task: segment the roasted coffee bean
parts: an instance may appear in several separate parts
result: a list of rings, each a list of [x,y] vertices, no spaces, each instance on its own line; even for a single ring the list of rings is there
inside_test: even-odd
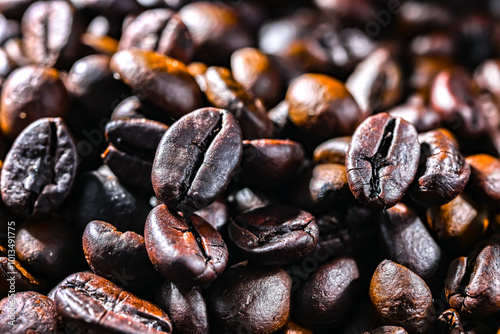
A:
[[[118,76],[138,94],[143,98],[163,110],[172,117],[179,118],[197,108],[201,107],[202,99],[201,91],[193,77],[188,73],[185,65],[179,61],[154,52],[142,50],[123,50],[118,52],[111,58],[110,67]]]
[[[136,13],[144,8],[140,4],[144,1],[130,0],[108,0],[104,1],[86,0],[72,0],[70,1],[78,5],[78,8],[83,9],[90,10],[101,14],[107,17],[112,18],[122,18],[129,14]]]
[[[108,148],[102,155],[103,161],[119,179],[123,184],[142,191],[146,193],[153,193],[151,181],[151,176],[152,166],[157,147],[163,136],[169,127],[159,122],[143,119],[130,119],[109,122],[106,126],[106,138],[109,144]]]
[[[80,38],[86,28],[79,14],[69,2],[57,0],[48,2],[42,1],[36,2],[27,9],[22,20],[23,46],[26,54],[32,62],[41,66],[53,66],[59,68],[69,68],[74,61],[81,55],[81,49]]]
[[[427,104],[430,95],[431,87],[430,83],[432,83],[438,74],[443,71],[452,69],[457,66],[453,59],[448,57],[419,56],[412,59],[413,69],[410,75],[409,80],[410,89],[425,99],[423,107],[432,111],[432,114],[437,114],[437,112]],[[426,115],[431,121],[436,115]],[[441,121],[441,116],[439,113],[438,116],[439,121]],[[425,119],[421,121],[427,122],[430,120]],[[422,130],[427,131],[432,129]]]
[[[159,199],[169,207],[180,211],[193,212],[213,202],[225,189],[239,166],[242,157],[241,130],[233,115],[224,110],[213,108],[205,108],[194,111],[182,118],[171,126],[164,135],[158,147],[153,165],[152,178],[153,187]]]
[[[466,158],[466,163],[470,165],[471,173],[469,185],[472,191],[480,197],[480,199],[484,200],[490,203],[500,203],[500,160],[489,155],[485,154],[476,154],[478,155],[473,155]]]
[[[256,209],[237,216],[229,223],[229,236],[231,240],[244,257],[256,263],[264,265],[283,265],[295,262],[303,258],[313,251],[316,245],[319,233],[318,228],[312,215],[297,208],[281,205],[272,205],[265,207]]]
[[[139,298],[128,292],[123,290],[106,279],[90,273],[77,273],[67,277],[59,286],[55,292],[54,300],[57,311],[63,318],[64,322],[70,322],[78,326],[77,329],[83,332],[132,334],[137,333],[172,333],[172,325],[167,314],[157,306],[145,300]]]
[[[390,50],[386,48],[379,48],[373,52],[359,64],[346,81],[346,87],[353,96],[359,107],[366,116],[378,111],[385,110],[400,99],[402,92],[402,70],[393,57]]]
[[[275,332],[285,325],[289,317],[290,309],[292,280],[286,272],[278,267],[257,267],[241,265],[237,265],[227,270],[218,280],[212,284],[209,293],[209,305],[216,320],[222,324],[224,328],[233,333],[243,333],[270,334]]]
[[[500,239],[498,234],[489,240],[490,241],[478,248],[472,253],[470,257],[460,257],[451,262],[445,282],[445,289],[446,297],[451,307],[463,315],[476,318],[495,314],[500,311]]]
[[[22,42],[22,38],[11,38],[4,44],[3,48],[7,54],[10,59],[18,66],[23,66],[30,65],[31,61],[27,57],[23,48]]]
[[[87,172],[81,175],[78,180],[72,193],[70,214],[75,225],[82,231],[89,222],[95,220],[100,220],[108,222],[121,231],[133,231],[142,234],[144,230],[144,222],[151,208],[147,200],[139,196],[134,195],[121,184],[115,175],[111,172],[107,166],[103,166],[96,171]]]
[[[156,303],[168,314],[173,325],[173,332],[181,334],[209,334],[209,329],[208,316],[206,304],[200,287],[184,288],[176,285],[170,282],[166,281],[161,287],[156,298]]]
[[[9,253],[7,257],[0,257],[0,298],[6,297],[10,292],[10,294],[23,291],[38,291],[42,289],[42,282],[33,276],[15,259],[13,255]]]
[[[159,205],[152,210],[147,219],[144,233],[147,251],[150,259],[157,271],[163,276],[176,284],[187,285],[197,285],[211,282],[221,275],[226,266],[228,258],[228,252],[225,244],[221,236],[214,227],[195,214],[180,216],[174,212],[170,212],[165,205]]]
[[[395,107],[387,111],[393,118],[399,117],[415,126],[418,132],[424,132],[436,129],[441,126],[441,117],[436,111],[426,105],[423,97],[418,95],[412,97],[407,103]]]
[[[474,81],[480,88],[489,92],[498,100],[500,99],[500,61],[495,59],[490,60],[486,61],[476,68],[474,75]]]
[[[439,315],[437,319],[436,326],[436,330],[441,334],[465,334],[461,319],[457,313],[454,309],[448,309]]]
[[[258,190],[245,187],[241,188],[232,189],[227,196],[228,204],[230,204],[232,209],[235,213],[242,213],[266,206],[274,203],[273,199],[264,193]]]
[[[470,173],[470,168],[465,159],[459,151],[455,140],[453,136],[448,130],[442,129],[438,129],[432,131],[420,134],[418,138],[421,146],[420,161],[420,165],[410,192],[412,199],[419,204],[426,206],[435,206],[447,203],[458,196],[464,189],[469,179]]]
[[[205,92],[208,100],[215,107],[229,110],[239,122],[245,139],[264,138],[270,138],[273,133],[273,126],[261,101],[255,98],[252,94],[245,90],[241,84],[234,79],[231,73],[227,68],[219,67],[209,67],[204,74],[206,88]]]
[[[219,65],[228,63],[231,54],[238,49],[251,46],[253,41],[247,30],[240,23],[236,12],[226,5],[218,3],[212,3],[207,1],[189,4],[183,7],[179,12],[180,17],[190,32],[195,46],[195,55],[203,61]]]
[[[142,236],[130,231],[124,232],[120,232],[111,224],[101,221],[91,221],[86,227],[83,236],[83,250],[88,264],[94,273],[117,283],[129,291],[136,291],[141,292],[149,289],[156,284],[159,285],[160,277],[156,272],[149,259],[147,253],[144,239]]]
[[[61,118],[43,118],[31,124],[18,136],[6,158],[1,173],[1,189],[3,202],[13,213],[24,218],[38,218],[46,216],[56,209],[67,197],[74,181],[77,167],[77,153],[72,137]]]
[[[144,118],[153,120],[169,125],[175,122],[174,118],[170,116],[161,109],[144,100],[142,100],[137,96],[132,96],[123,100],[116,106],[111,115],[111,121],[121,120],[128,119],[142,119]]]
[[[403,327],[395,326],[381,326],[383,327],[379,327],[368,332],[362,333],[365,334],[407,334],[407,333]]]
[[[65,117],[68,106],[68,95],[63,83],[60,78],[58,71],[52,68],[46,68],[31,66],[27,66],[15,70],[8,78],[3,86],[1,98],[0,126],[4,135],[11,140],[14,140],[26,126],[40,118],[47,117]]]
[[[49,218],[45,220],[33,222],[23,222],[16,232],[15,245],[16,255],[19,260],[31,273],[49,278],[53,278],[60,279],[70,272],[75,269],[75,257],[80,254],[74,245],[79,243],[76,235],[65,222],[55,218]]]
[[[399,118],[394,118],[386,113],[380,113],[367,119],[358,127],[353,135],[346,159],[347,178],[352,192],[357,200],[374,208],[388,208],[393,206],[401,200],[414,178],[418,167],[420,152],[420,147],[416,130],[411,124]]]
[[[312,275],[297,291],[294,296],[294,316],[296,320],[311,328],[316,328],[321,327],[339,322],[347,315],[354,303],[354,299],[360,276],[356,262],[350,258],[342,258],[342,257],[324,264],[320,267]]]
[[[195,214],[199,216],[203,219],[209,223],[220,232],[224,228],[228,222],[230,217],[226,202],[223,198],[221,198],[216,200],[211,204],[195,212]]]
[[[244,48],[234,52],[231,56],[231,70],[235,80],[242,84],[245,89],[251,92],[258,98],[262,100],[267,107],[275,106],[281,97],[283,87],[280,75],[276,68],[269,57],[257,49],[253,48]]]
[[[334,136],[351,135],[355,128],[364,119],[363,115],[351,94],[346,88],[344,84],[331,77],[320,74],[304,74],[293,81],[289,87],[286,96],[286,100],[289,104],[289,118],[296,127],[319,139],[324,140]]]
[[[0,89],[4,84],[8,76],[18,67],[16,63],[10,58],[4,49],[0,49]]]
[[[33,333],[44,334],[54,334],[59,333],[59,329],[61,325],[61,319],[57,312],[53,301],[49,298],[36,292],[30,291],[26,292],[19,292],[11,295],[0,301],[0,332],[4,333],[17,334]]]
[[[328,140],[317,146],[313,153],[313,161],[317,164],[345,164],[345,159],[351,140],[351,136],[346,136],[344,137],[339,137]]]
[[[243,157],[241,165],[242,169],[239,175],[243,183],[250,184],[260,188],[270,190],[275,189],[291,181],[298,173],[303,164],[305,154],[303,149],[299,143],[289,140],[282,140],[260,139],[261,140],[243,141]]]
[[[120,42],[119,50],[134,49],[140,49],[150,51],[154,51],[169,57],[177,59],[182,62],[187,63],[191,60],[194,49],[193,42],[190,32],[181,20],[178,14],[168,9],[159,8],[146,11],[135,18],[126,28],[123,32]]]
[[[466,250],[482,237],[488,228],[489,222],[486,211],[474,204],[468,196],[460,195],[450,202],[441,206],[431,207],[427,209],[427,222],[431,229],[437,233],[437,237],[443,241],[444,245],[448,247],[452,250],[459,251]]]
[[[403,327],[409,334],[429,333],[431,330],[436,317],[433,305],[433,301],[430,289],[420,277],[405,267],[388,260],[384,260],[378,266],[373,275],[370,285],[370,297],[375,310],[379,317],[384,323]]]
[[[393,207],[380,214],[379,223],[379,228],[381,232],[381,238],[389,258],[391,260],[406,267],[424,279],[432,278],[438,268],[441,257],[441,250],[427,230],[422,222],[415,212],[402,203],[398,203]]]
[[[289,320],[282,329],[275,333],[280,334],[313,334],[312,330],[309,329],[289,319]]]

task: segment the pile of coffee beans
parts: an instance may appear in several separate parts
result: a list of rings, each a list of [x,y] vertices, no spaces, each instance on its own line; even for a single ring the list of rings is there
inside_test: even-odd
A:
[[[216,0],[2,0],[0,6],[0,333],[19,334],[444,334],[500,334],[500,2],[495,0]]]

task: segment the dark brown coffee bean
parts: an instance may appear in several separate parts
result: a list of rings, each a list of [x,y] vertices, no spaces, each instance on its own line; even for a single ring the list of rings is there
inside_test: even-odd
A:
[[[407,333],[403,327],[395,326],[381,326],[383,327],[379,327],[368,332],[362,333],[365,334],[407,334]]]
[[[449,202],[460,194],[464,189],[469,179],[470,173],[470,168],[465,159],[459,151],[453,136],[448,130],[442,129],[438,129],[432,131],[420,134],[418,138],[421,146],[420,161],[420,165],[410,192],[412,199],[419,204],[426,206],[435,206],[444,204]]]
[[[288,321],[282,329],[275,333],[278,334],[313,334],[313,331],[297,323],[290,319]]]
[[[111,115],[111,121],[130,119],[149,119],[163,123],[169,125],[175,122],[175,119],[167,114],[164,110],[159,108],[144,100],[142,100],[137,96],[131,96],[121,101],[116,107],[113,111]]]
[[[30,291],[15,293],[0,301],[0,332],[4,333],[17,334],[33,333],[42,334],[57,334],[61,325],[62,320],[58,314],[53,301],[49,298],[36,292]]]
[[[236,213],[242,213],[266,206],[274,203],[273,199],[264,193],[258,190],[245,187],[241,188],[232,189],[227,196],[228,204],[230,204],[232,210]]]
[[[200,287],[184,288],[176,285],[170,282],[166,281],[161,287],[156,298],[157,303],[169,316],[172,322],[174,332],[181,334],[209,334],[209,329],[208,316],[206,304]]]
[[[161,123],[144,119],[131,119],[108,122],[106,126],[106,138],[109,144],[108,148],[102,155],[103,161],[119,179],[123,184],[146,193],[153,193],[151,181],[151,176],[152,166],[157,147],[168,128],[169,127]]]
[[[401,202],[380,215],[379,224],[379,228],[381,232],[381,238],[390,259],[406,267],[424,279],[428,279],[434,276],[441,260],[441,250],[427,230],[422,222],[415,212]]]
[[[490,203],[500,203],[500,160],[489,155],[485,154],[476,154],[478,155],[473,155],[466,158],[466,163],[470,165],[471,173],[469,185],[472,191],[482,199]]]
[[[36,2],[27,9],[22,19],[23,46],[27,56],[36,64],[43,66],[53,66],[59,68],[64,67],[68,68],[79,57],[81,48],[80,41],[81,34],[84,32],[85,27],[79,14],[67,1],[58,1],[40,2]]]
[[[285,325],[289,317],[292,280],[286,272],[278,267],[258,267],[238,265],[227,270],[222,277],[213,283],[209,293],[210,307],[216,320],[221,323],[224,328],[233,333],[243,333],[270,334],[275,332]]]
[[[47,117],[65,117],[68,106],[68,95],[63,83],[60,78],[58,71],[52,68],[46,68],[31,66],[27,66],[15,70],[7,79],[2,89],[1,102],[0,123],[3,134],[11,140],[14,140],[26,126],[40,118]]]
[[[226,68],[212,66],[207,69],[204,76],[206,87],[205,93],[210,103],[216,107],[229,110],[239,122],[245,139],[264,138],[270,138],[273,133],[273,126],[261,101],[253,97],[253,95],[244,89],[242,85],[234,79],[230,71]]]
[[[282,205],[273,205],[256,209],[251,211],[237,216],[229,223],[229,236],[231,240],[244,257],[259,264],[266,265],[283,265],[295,262],[306,256],[314,250],[319,235],[318,228],[312,215],[306,212],[296,208]]]
[[[144,239],[142,236],[130,231],[124,232],[118,231],[113,225],[100,221],[92,221],[86,227],[83,236],[83,249],[87,262],[94,273],[110,280],[130,291],[136,291],[143,292],[160,283],[160,277],[152,265],[148,257]]]
[[[216,200],[211,204],[195,212],[195,214],[199,216],[203,219],[209,223],[220,232],[226,225],[230,219],[229,212],[226,203],[226,201],[222,198]]]
[[[55,292],[54,300],[57,311],[63,318],[65,322],[73,323],[81,332],[131,334],[136,333],[159,334],[172,333],[172,326],[168,315],[157,306],[145,300],[139,298],[128,292],[123,290],[106,279],[90,273],[77,273],[67,277],[59,286]]]
[[[24,291],[39,291],[43,288],[42,282],[30,274],[18,261],[14,259],[13,255],[9,254],[9,257],[0,257],[0,298],[5,297],[10,293],[14,293]]]
[[[317,146],[313,154],[313,161],[317,164],[345,164],[345,159],[351,140],[350,135],[345,137],[339,137],[328,140]]]
[[[193,77],[188,73],[185,65],[179,61],[154,52],[142,50],[124,50],[116,53],[111,59],[110,66],[111,70],[115,73],[140,96],[163,110],[172,117],[179,118],[197,108],[201,107],[202,99],[201,91]]]
[[[140,49],[150,51],[154,51],[169,57],[177,59],[182,62],[187,63],[191,60],[194,49],[193,43],[190,32],[181,20],[178,14],[168,9],[159,8],[146,11],[135,18],[126,28],[123,32],[120,42],[119,50],[134,49]]]
[[[402,105],[397,106],[389,110],[388,113],[393,117],[399,117],[415,126],[418,132],[424,132],[436,129],[441,126],[441,117],[436,111],[426,105],[422,96],[417,95],[410,98],[408,102]],[[429,85],[427,81],[425,85]]]
[[[239,166],[242,154],[241,131],[233,115],[224,110],[213,108],[204,108],[195,111],[185,116],[171,126],[164,135],[158,147],[153,165],[152,178],[153,187],[159,199],[169,207],[181,211],[195,211],[213,202],[225,189]]]
[[[231,70],[236,81],[242,84],[245,89],[251,92],[258,98],[262,100],[267,107],[275,106],[281,97],[283,87],[280,75],[269,57],[257,49],[253,48],[244,48],[234,52],[231,56]]]
[[[77,153],[72,137],[61,118],[43,118],[29,125],[19,136],[14,143],[5,160],[1,173],[1,189],[3,202],[15,214],[25,218],[38,218],[46,216],[56,209],[66,198],[72,186],[75,177],[77,165]]]
[[[148,255],[157,271],[163,276],[176,284],[187,285],[197,285],[211,282],[221,275],[225,268],[228,260],[228,252],[225,244],[221,236],[214,227],[195,214],[183,217],[169,211],[165,205],[159,205],[151,211],[146,221],[145,232],[145,239]]]
[[[449,334],[465,334],[465,332],[459,314],[453,309],[448,309],[439,315],[437,319],[436,325],[436,329],[438,333]]]
[[[300,129],[305,131],[310,135],[323,140],[336,136],[351,135],[358,124],[362,121],[364,117],[355,101],[343,83],[331,77],[320,74],[304,74],[293,81],[289,87],[286,96],[286,100],[289,104],[289,118],[294,125]]]
[[[443,71],[452,69],[457,66],[452,57],[448,57],[419,56],[412,59],[413,68],[409,78],[409,82],[410,88],[425,99],[425,105],[422,107],[429,108],[432,112],[432,114],[436,114],[435,110],[427,105],[427,101],[430,95],[431,87],[430,83],[432,83],[438,74]],[[441,123],[441,115],[437,114],[439,120]],[[431,128],[423,131],[433,130]],[[427,115],[428,118],[431,115]],[[426,122],[428,120],[422,120]]]
[[[241,165],[242,169],[239,175],[242,182],[253,185],[262,189],[266,189],[270,190],[275,189],[291,181],[298,173],[303,164],[305,152],[299,143],[289,140],[282,140],[260,139],[261,140],[243,141],[243,157]]]
[[[446,297],[451,307],[458,311],[461,315],[477,318],[495,314],[500,311],[500,237],[497,235],[490,239],[490,241],[478,249],[469,257],[460,257],[451,262],[445,282],[445,289]]]
[[[433,301],[430,289],[420,277],[405,267],[388,260],[384,260],[378,266],[373,275],[370,285],[370,297],[375,310],[378,315],[384,323],[403,327],[408,333],[412,334],[429,333],[431,330],[436,317],[433,305]]]
[[[416,130],[412,125],[400,118],[394,118],[386,113],[380,113],[367,119],[358,127],[353,135],[346,159],[347,178],[352,192],[357,200],[372,207],[381,209],[391,207],[398,203],[406,192],[414,178],[418,167],[420,152],[420,147]]]

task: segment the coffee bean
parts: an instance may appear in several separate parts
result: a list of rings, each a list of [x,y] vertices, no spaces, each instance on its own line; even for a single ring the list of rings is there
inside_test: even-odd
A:
[[[367,119],[358,127],[353,135],[346,159],[347,178],[352,192],[357,200],[374,208],[388,208],[393,206],[401,200],[415,176],[419,162],[420,148],[416,130],[411,124],[399,118],[392,118],[388,113],[380,113]]]
[[[437,319],[436,326],[438,332],[444,334],[461,333],[465,333],[459,314],[453,309],[448,309],[439,315]]]
[[[365,334],[407,334],[407,333],[404,328],[397,326],[381,326],[383,327],[379,327],[368,332],[362,333]]]
[[[427,333],[431,331],[435,318],[435,314],[431,292],[429,288],[421,278],[410,270],[403,266],[388,260],[384,260],[378,266],[373,275],[370,285],[370,297],[375,310],[382,321],[386,324],[401,326],[410,334]]]
[[[275,333],[280,334],[313,334],[312,330],[309,329],[289,319],[289,320],[282,329]]]
[[[258,190],[245,187],[241,188],[231,189],[227,198],[228,202],[231,206],[232,210],[236,213],[242,213],[266,206],[275,202],[274,200],[267,195],[259,190]]]
[[[351,136],[346,136],[344,137],[339,137],[328,140],[317,146],[313,154],[313,161],[317,164],[345,164],[345,159],[351,140]]]
[[[283,265],[295,262],[306,256],[314,250],[318,237],[319,232],[313,216],[309,213],[293,207],[278,205],[273,205],[256,209],[251,211],[237,216],[229,223],[229,236],[231,240],[244,257],[256,263],[264,265]]]
[[[225,228],[230,218],[229,212],[226,201],[222,198],[216,200],[211,204],[195,212],[195,214],[199,216],[203,219],[209,223],[220,232],[221,230]]]
[[[169,125],[175,122],[175,119],[168,115],[161,109],[144,100],[142,100],[137,96],[132,96],[123,100],[116,106],[111,115],[111,121],[121,120],[126,119],[142,119],[144,118],[149,119],[163,123]]]
[[[471,190],[483,200],[493,203],[499,203],[500,199],[500,160],[489,155],[485,154],[478,154],[467,157],[466,163],[470,165],[471,171],[470,181],[469,183]]]
[[[0,257],[0,298],[6,297],[9,293],[27,291],[39,291],[46,286],[43,282],[33,276],[16,260],[12,260],[12,255],[10,254],[10,259],[7,257]]]
[[[171,126],[164,135],[158,147],[153,165],[152,178],[153,187],[159,199],[169,207],[177,210],[193,212],[213,202],[224,190],[240,164],[242,154],[241,131],[234,117],[228,111],[212,108],[203,108],[190,113]]]
[[[1,174],[1,189],[3,202],[15,214],[25,218],[38,218],[46,216],[56,209],[66,198],[72,186],[75,177],[77,165],[77,158],[76,149],[72,137],[63,121],[59,118],[43,118],[29,125],[19,136],[14,143],[5,160]]]
[[[172,333],[172,325],[167,314],[154,304],[139,298],[128,292],[121,289],[106,279],[90,273],[77,273],[67,277],[59,286],[55,292],[54,300],[57,311],[63,318],[66,323],[70,322],[78,326],[77,328],[82,331],[101,333],[124,333],[130,334],[139,332],[144,333]]]
[[[165,205],[159,205],[151,211],[147,219],[144,233],[147,251],[150,259],[157,271],[164,277],[177,284],[188,285],[197,285],[211,282],[221,275],[226,266],[228,258],[228,251],[222,238],[214,227],[195,214],[182,216],[168,210]]]
[[[438,129],[441,125],[441,116],[433,109],[426,105],[425,101],[422,96],[414,96],[406,103],[395,107],[387,111],[393,118],[399,117],[415,126],[415,127],[419,133]],[[425,82],[426,86],[428,81]]]

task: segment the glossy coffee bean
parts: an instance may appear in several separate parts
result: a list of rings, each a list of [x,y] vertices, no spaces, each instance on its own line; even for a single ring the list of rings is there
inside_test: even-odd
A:
[[[419,95],[410,98],[408,102],[390,109],[388,112],[392,117],[399,117],[415,126],[418,132],[424,132],[436,129],[441,126],[441,117],[437,112],[428,106],[427,106],[423,97]]]
[[[209,327],[208,316],[206,303],[200,287],[185,288],[175,285],[167,280],[161,287],[156,298],[156,303],[168,314],[173,325],[173,332],[181,334],[209,334]]]
[[[14,143],[5,160],[1,174],[1,189],[3,202],[13,213],[24,218],[38,218],[46,216],[56,209],[67,197],[71,189],[75,177],[77,165],[77,153],[72,136],[61,118],[43,118],[29,125],[19,136]]]
[[[242,169],[239,175],[242,182],[253,185],[262,189],[275,189],[291,181],[298,173],[303,164],[305,153],[302,147],[299,143],[289,140],[282,140],[260,139],[249,141],[247,140],[243,141],[243,157],[241,167]]]
[[[142,50],[123,50],[118,52],[111,58],[110,67],[113,72],[143,98],[163,110],[172,117],[179,118],[195,109],[200,107],[202,102],[202,97],[201,92],[194,78],[188,73],[185,65],[179,61],[154,52]]]
[[[157,271],[164,277],[177,284],[192,286],[211,282],[221,275],[225,268],[228,260],[228,252],[225,244],[221,236],[214,227],[195,214],[187,216],[180,216],[174,212],[170,212],[165,205],[159,205],[152,210],[147,219],[144,233],[147,251],[150,259]]]
[[[408,189],[415,176],[419,162],[420,150],[416,129],[410,124],[400,118],[394,118],[386,113],[380,113],[365,120],[356,130],[352,137],[346,160],[347,179],[351,190],[357,200],[374,208],[390,208],[400,201]]]
[[[231,240],[244,257],[256,263],[264,265],[283,265],[295,262],[303,258],[313,251],[317,243],[319,231],[313,216],[309,213],[296,208],[282,205],[272,205],[265,207],[256,209],[237,216],[229,223],[229,236]]]
[[[123,287],[128,291],[145,291],[160,282],[160,277],[157,273],[149,260],[144,239],[142,236],[130,231],[124,232],[120,232],[111,224],[101,221],[91,221],[86,227],[82,237],[83,249],[88,264],[94,273],[110,280]]]
[[[317,164],[345,164],[345,159],[351,140],[351,136],[346,136],[344,137],[338,137],[328,140],[317,146],[313,153],[313,161]]]
[[[251,92],[258,98],[262,100],[267,107],[276,105],[282,93],[282,83],[280,75],[269,56],[254,48],[245,48],[235,51],[231,56],[231,70],[235,80],[242,84],[245,89]]]
[[[470,165],[471,173],[469,185],[472,191],[480,197],[480,199],[484,200],[490,203],[500,203],[500,160],[487,154],[476,154],[478,155],[473,155],[466,158],[466,162]]]
[[[445,283],[445,289],[446,297],[451,307],[461,314],[465,316],[477,318],[495,314],[500,311],[500,281],[500,239],[497,234],[488,241],[485,245],[479,245],[476,251],[472,253],[470,257],[460,257],[451,262],[448,271]]]
[[[128,119],[149,119],[170,125],[176,120],[167,114],[164,110],[140,98],[140,96],[131,96],[122,100],[114,109],[111,115],[111,121],[121,120]]]
[[[323,140],[336,136],[351,135],[355,128],[363,119],[363,115],[351,94],[346,88],[344,84],[331,77],[320,74],[304,74],[293,81],[289,87],[286,96],[286,100],[289,104],[289,118],[295,126],[313,136]]]
[[[36,64],[43,66],[54,66],[58,68],[68,68],[79,57],[81,48],[80,39],[81,35],[84,31],[85,27],[79,14],[69,2],[56,0],[48,2],[36,2],[27,9],[22,20],[23,46],[27,56]]]
[[[420,277],[405,267],[388,260],[384,260],[378,266],[373,275],[370,285],[370,297],[376,313],[385,324],[400,326],[404,328],[409,334],[429,333],[431,330],[436,317],[433,305],[433,300],[430,289]]]
[[[0,331],[4,333],[17,334],[33,333],[44,334],[54,334],[59,333],[59,329],[61,325],[61,319],[57,312],[53,301],[49,298],[36,292],[30,291],[26,292],[19,292],[7,297],[0,301]]]
[[[26,291],[39,291],[44,287],[42,282],[29,273],[17,260],[6,257],[0,257],[0,298],[6,297],[10,293]]]
[[[386,250],[389,259],[406,267],[425,280],[433,277],[439,265],[441,257],[441,249],[431,236],[418,216],[412,209],[401,203],[400,202],[380,215],[379,224],[379,228],[381,232],[381,238]]]
[[[206,86],[205,92],[208,100],[215,107],[229,110],[237,119],[241,127],[244,139],[265,138],[271,138],[273,131],[272,124],[261,101],[257,99],[250,93],[238,82],[233,77],[231,72],[226,68],[213,66],[208,68],[204,74],[204,82]]]
[[[178,14],[168,9],[159,8],[146,11],[136,17],[126,28],[123,32],[120,42],[119,50],[134,49],[140,49],[150,51],[154,51],[169,57],[177,59],[185,63],[189,62],[192,57],[194,49],[193,42],[189,31],[180,18]]]
[[[40,118],[47,117],[65,117],[67,112],[68,104],[68,96],[64,85],[60,78],[58,71],[52,68],[35,67],[30,65],[16,70],[10,75],[3,86],[1,98],[0,126],[4,135],[11,140],[14,140],[26,126]]]
[[[103,161],[119,179],[123,184],[146,193],[152,193],[151,174],[153,161],[158,145],[168,128],[169,127],[159,122],[143,119],[131,119],[108,122],[106,125],[106,138],[109,144],[108,148],[102,155]]]
[[[381,326],[383,327],[379,327],[368,332],[362,333],[365,334],[407,334],[407,332],[403,327],[395,326]]]
[[[448,309],[439,315],[437,319],[436,326],[437,331],[444,334],[465,333],[462,322],[458,313],[453,309]]]
[[[442,129],[438,129],[432,131],[420,134],[418,138],[421,146],[420,165],[410,192],[412,199],[419,204],[426,206],[433,206],[445,204],[453,199],[463,191],[469,179],[470,173],[470,168],[465,159],[459,151],[453,136],[448,130]]]
[[[227,196],[228,203],[233,211],[236,213],[242,213],[266,206],[270,204],[274,204],[274,200],[263,192],[257,189],[253,189],[246,187],[238,187],[230,190]]]
[[[195,212],[195,214],[199,216],[203,219],[209,223],[220,232],[224,228],[228,222],[230,218],[229,212],[226,201],[222,198],[216,200],[211,204]]]
[[[292,280],[286,272],[278,267],[257,267],[241,265],[236,265],[225,272],[223,276],[212,284],[209,293],[209,306],[213,313],[214,317],[227,330],[234,333],[243,332],[259,334],[270,334],[275,332],[285,325],[289,317],[290,310],[291,290]]]
[[[55,292],[54,299],[57,311],[66,323],[71,323],[81,330],[94,333],[111,333],[130,334],[139,332],[144,333],[172,333],[172,325],[167,314],[157,306],[124,290],[107,280],[94,274],[88,273],[77,273],[67,277],[59,286]]]
[[[242,154],[241,131],[238,124],[232,114],[224,110],[213,108],[204,108],[195,111],[182,118],[171,126],[164,135],[158,147],[153,165],[152,178],[153,187],[158,198],[169,207],[177,210],[193,212],[213,202],[225,189],[239,166]]]
[[[354,303],[356,291],[359,283],[360,275],[357,264],[353,259],[341,257],[326,263],[321,266],[312,275],[297,291],[294,296],[294,316],[297,321],[311,328],[316,328],[340,322],[349,312]]]

